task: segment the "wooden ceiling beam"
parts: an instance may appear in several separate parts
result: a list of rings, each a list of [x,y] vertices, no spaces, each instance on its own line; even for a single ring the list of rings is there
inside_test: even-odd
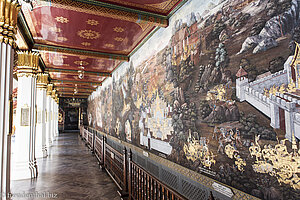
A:
[[[79,81],[65,80],[61,80],[51,79],[51,82],[54,83],[75,83],[80,84],[93,85],[102,86],[102,83],[97,82],[93,82]]]
[[[70,48],[58,46],[51,45],[39,44],[35,43],[33,46],[33,51],[42,52],[44,51],[45,52],[67,53],[74,56],[87,56],[97,58],[111,59],[116,60],[125,61],[129,61],[129,56],[118,54],[105,53],[94,51],[85,50]]]
[[[79,85],[81,84],[77,85],[77,88],[80,89],[85,89],[96,90],[97,88],[98,87],[94,87],[86,85]],[[57,88],[73,88],[74,90],[75,86],[76,85],[71,86],[67,85],[57,85],[57,83],[55,84],[54,82],[54,87]]]
[[[59,92],[57,93],[60,95],[73,95],[84,96],[88,96],[92,93],[75,93],[77,94],[72,93],[68,92],[70,93],[64,92],[65,93]]]
[[[55,86],[55,89],[60,90],[67,89],[65,90],[71,89],[75,89],[75,86]],[[98,88],[82,88],[77,86],[77,89],[80,90],[97,91],[95,90]]]
[[[64,96],[59,96],[59,98],[77,98],[81,99],[79,98],[83,99],[84,98],[85,99],[89,97],[90,96],[74,96],[66,95],[62,95]]]
[[[88,71],[84,71],[85,74],[94,75],[104,77],[112,77],[112,74],[108,72],[98,72]],[[67,72],[74,73],[78,73],[78,70],[63,69],[53,68],[47,68],[46,71],[53,72],[62,72],[69,73]]]

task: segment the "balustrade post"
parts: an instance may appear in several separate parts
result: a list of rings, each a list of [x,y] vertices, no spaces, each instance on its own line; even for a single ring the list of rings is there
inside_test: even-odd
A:
[[[101,162],[102,162],[100,166],[104,171],[105,165],[105,161],[106,147],[106,137],[104,136],[102,136],[102,155]]]
[[[127,195],[128,191],[128,166],[127,151],[126,147],[124,147],[123,152],[123,178],[124,184],[123,193],[126,193]]]
[[[95,151],[95,139],[97,131],[95,130],[93,134],[92,143],[92,152],[94,155]]]
[[[132,196],[132,169],[131,165],[132,159],[132,152],[130,148],[128,155],[128,186],[129,200],[133,199],[132,198],[131,194]]]

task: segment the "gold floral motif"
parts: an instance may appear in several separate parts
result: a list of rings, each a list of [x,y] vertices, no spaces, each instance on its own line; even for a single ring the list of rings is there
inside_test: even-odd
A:
[[[57,38],[59,41],[63,41],[64,42],[69,40],[65,37],[59,37]]]
[[[113,30],[118,33],[120,33],[124,31],[125,30],[121,27],[114,27]]]
[[[97,39],[102,35],[98,32],[93,30],[81,30],[77,32],[77,35],[81,37],[81,38],[88,39]]]
[[[87,24],[94,26],[96,26],[100,23],[96,20],[93,19],[89,19],[85,22],[87,22]]]
[[[64,23],[68,23],[69,22],[68,18],[67,18],[60,16],[61,17],[56,17],[55,19],[56,21],[64,24]]]
[[[83,65],[84,66],[90,64],[88,62],[80,60],[81,61],[75,61],[74,64],[79,65]]]
[[[82,42],[81,45],[86,46],[90,46],[92,44],[88,42]]]
[[[114,48],[114,45],[112,44],[105,44],[104,46],[108,48]]]
[[[61,29],[57,27],[51,27],[48,29],[52,32],[60,33],[61,31]]]
[[[124,38],[120,37],[115,37],[114,40],[120,42],[124,41]]]

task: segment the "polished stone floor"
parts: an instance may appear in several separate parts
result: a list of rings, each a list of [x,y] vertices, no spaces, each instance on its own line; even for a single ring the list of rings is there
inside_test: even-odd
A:
[[[37,160],[39,164],[39,177],[35,180],[27,180],[13,181],[11,185],[11,191],[13,195],[20,195],[21,197],[14,197],[11,199],[49,199],[72,200],[118,200],[120,199],[117,193],[117,188],[113,182],[107,174],[99,169],[96,159],[87,148],[78,135],[78,133],[62,133],[56,140],[50,150],[50,156],[47,158]],[[37,198],[31,197],[24,197],[24,194],[28,195],[29,194],[41,196]]]

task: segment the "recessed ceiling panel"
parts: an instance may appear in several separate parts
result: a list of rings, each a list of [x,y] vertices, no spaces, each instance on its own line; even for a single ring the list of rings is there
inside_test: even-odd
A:
[[[48,69],[61,69],[78,70],[82,68],[83,66],[84,70],[84,71],[99,72],[112,72],[115,68],[121,64],[121,61],[117,60],[100,58],[86,56],[80,55],[77,56],[68,54],[67,53],[47,52],[43,51],[45,52],[41,52],[41,55]]]
[[[137,23],[126,20],[126,16],[122,17],[125,19],[118,19],[110,18],[108,13],[107,17],[93,14],[89,14],[89,9],[84,13],[73,7],[63,8],[59,8],[52,6],[43,6],[35,8],[31,11],[25,7],[23,10],[26,20],[33,35],[35,42],[41,44],[58,46],[86,50],[91,50],[99,52],[111,53],[115,54],[128,55],[143,39],[147,35],[154,29],[154,26],[149,23]]]

